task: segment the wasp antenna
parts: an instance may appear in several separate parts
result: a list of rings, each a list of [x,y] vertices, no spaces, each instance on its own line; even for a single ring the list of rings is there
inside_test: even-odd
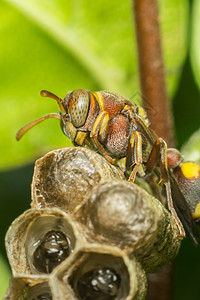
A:
[[[25,125],[18,131],[16,135],[16,139],[19,141],[27,131],[31,130],[30,129],[38,124],[43,121],[49,118],[54,118],[60,120],[61,120],[61,116],[60,115],[55,113],[51,113],[51,114],[44,115],[44,116],[32,121]]]
[[[44,90],[43,89],[40,93],[40,94],[42,97],[46,97],[56,100],[60,108],[61,114],[64,115],[66,114],[66,110],[64,106],[64,101],[60,98],[54,94],[48,91]]]
[[[59,97],[52,93],[48,91],[44,90],[43,89],[40,93],[41,96],[44,97],[48,97],[53,99],[57,101],[60,101],[61,99]]]

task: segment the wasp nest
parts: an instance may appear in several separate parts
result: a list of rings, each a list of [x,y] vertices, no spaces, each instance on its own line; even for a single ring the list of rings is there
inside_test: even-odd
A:
[[[180,242],[177,238],[178,232],[174,221],[161,203],[155,198],[135,184],[123,181],[117,182],[107,182],[102,184],[95,188],[92,193],[81,206],[77,207],[74,217],[78,222],[76,226],[84,226],[83,235],[88,242],[93,241],[113,245],[121,248],[131,256],[136,256],[147,272],[153,272],[168,261],[170,257],[175,257],[179,248]]]
[[[9,291],[8,289],[6,296],[5,294],[4,300],[19,300],[17,299],[23,300],[27,299],[28,300],[34,300],[38,299],[52,300],[52,292],[48,282],[48,278],[44,276],[41,276],[41,277],[33,275],[34,276],[25,276],[15,277],[11,279],[10,284]]]
[[[116,167],[108,163],[101,155],[84,148],[65,148],[50,152],[36,162],[33,178],[32,189],[32,208],[26,211],[13,222],[6,235],[6,248],[13,275],[10,286],[4,299],[26,299],[31,300],[35,299],[98,300],[140,300],[145,299],[146,289],[146,272],[151,272],[173,259],[177,253],[180,245],[178,238],[176,225],[171,216],[158,200],[138,186],[125,180],[122,172]]]
[[[53,269],[73,252],[76,244],[77,239],[74,232],[75,232],[73,223],[67,214],[61,210],[56,208],[47,208],[43,209],[29,209],[15,220],[10,227],[6,235],[6,246],[8,258],[12,269],[13,275],[16,276],[31,274],[44,274],[51,273]]]
[[[117,248],[101,244],[88,244],[88,243],[76,250],[73,255],[55,270],[53,278],[51,276],[50,285],[55,287],[54,293],[56,294],[55,300],[62,299],[63,295],[65,295],[66,299],[85,299],[90,300],[94,299],[101,300],[120,300],[124,299],[128,300],[135,299],[144,299],[146,288],[146,278],[145,273],[138,262],[134,259],[130,259],[124,252]]]
[[[80,204],[96,185],[107,180],[123,179],[124,177],[123,173],[117,168],[107,162],[103,157],[91,150],[85,148],[76,147],[60,149],[50,152],[40,159],[36,161],[33,178],[32,187],[32,200],[31,207],[59,207],[66,211],[71,213],[78,204]]]

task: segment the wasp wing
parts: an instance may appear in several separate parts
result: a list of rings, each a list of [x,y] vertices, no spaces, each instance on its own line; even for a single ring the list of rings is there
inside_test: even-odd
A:
[[[189,207],[185,197],[181,190],[181,189],[176,179],[171,171],[169,170],[170,175],[171,193],[172,191],[173,204],[178,216],[182,223],[185,229],[192,241],[195,245],[198,245],[198,234],[196,226],[194,221],[192,217],[192,214]]]

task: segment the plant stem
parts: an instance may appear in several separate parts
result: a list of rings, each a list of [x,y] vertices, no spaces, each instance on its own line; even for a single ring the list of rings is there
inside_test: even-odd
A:
[[[174,264],[168,264],[164,266],[161,269],[154,273],[150,274],[147,275],[148,288],[147,293],[146,300],[168,300],[172,299],[172,288],[173,282]]]
[[[164,139],[170,147],[174,145],[173,122],[172,112],[171,112],[166,89],[164,65],[163,60],[160,32],[158,7],[157,0],[133,0],[134,14],[135,20],[139,62],[140,80],[141,87],[143,98],[143,105],[148,107],[147,111],[148,117],[151,123],[151,127],[156,134]]]
[[[135,22],[138,50],[140,81],[144,108],[148,107],[147,114],[151,123],[151,127],[159,137],[162,137],[167,143],[169,147],[174,147],[173,117],[167,93],[165,77],[160,31],[158,5],[157,0],[133,0],[133,10]],[[167,300],[171,299],[172,293],[172,278],[173,266],[169,265],[164,267],[157,272],[148,276],[148,280],[149,286],[146,300]]]

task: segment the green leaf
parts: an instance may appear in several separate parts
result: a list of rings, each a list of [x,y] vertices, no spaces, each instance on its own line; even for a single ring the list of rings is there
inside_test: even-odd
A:
[[[6,263],[0,253],[0,299],[3,299],[3,295],[4,296],[9,285],[9,281],[11,277],[11,276],[8,265]]]
[[[199,162],[200,163],[200,129],[194,133],[182,148],[181,151],[184,156],[185,161],[186,160],[190,160],[192,161]]]
[[[200,88],[200,50],[199,52],[200,46],[200,41],[199,37],[200,29],[200,1],[198,0],[194,0],[193,2],[192,21],[192,30],[191,43],[190,54],[192,65],[193,70],[195,79],[199,88]]]
[[[186,0],[181,1],[177,0],[169,1],[171,0],[159,0],[161,15],[161,25],[162,33],[164,58],[165,62],[166,74],[166,80],[167,84],[168,92],[171,98],[172,98],[178,86],[180,76],[182,71],[182,67],[187,51],[188,32],[189,2]]]
[[[1,45],[0,50],[0,78],[1,86],[0,99],[1,103],[0,120],[0,134],[2,143],[0,149],[0,168],[12,167],[30,161],[50,150],[57,148],[71,145],[70,141],[63,135],[56,120],[49,120],[37,126],[18,143],[15,140],[15,135],[18,129],[28,122],[45,114],[58,111],[57,104],[52,100],[43,99],[39,95],[40,90],[47,89],[62,97],[70,90],[84,88],[94,91],[104,89],[117,92],[125,96],[130,97],[139,91],[138,66],[135,36],[132,17],[132,1],[110,0],[93,1],[85,0],[53,0],[49,1],[31,0],[27,1],[21,0],[0,1],[0,17],[1,21],[0,30]],[[188,15],[188,0],[160,0],[161,22],[167,77],[168,92],[172,97],[179,81],[181,67],[186,53],[186,42]]]

